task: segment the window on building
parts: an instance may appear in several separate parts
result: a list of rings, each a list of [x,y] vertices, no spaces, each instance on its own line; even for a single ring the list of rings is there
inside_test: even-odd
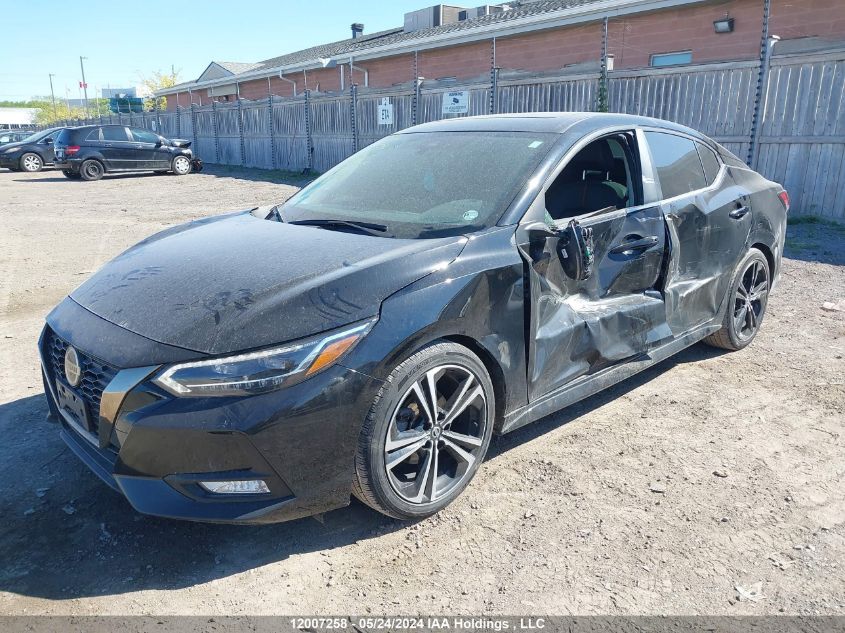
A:
[[[704,170],[706,182],[708,186],[714,183],[721,167],[721,165],[715,153],[708,147],[702,144],[696,144]]]
[[[656,54],[651,55],[650,66],[655,67],[659,67],[679,65],[688,64],[692,63],[692,51],[678,51],[680,52],[675,52]]]
[[[646,132],[646,136],[651,153],[653,163],[661,186],[663,199],[673,198],[705,187],[705,178],[702,164],[694,143],[691,139],[671,134],[655,132]]]

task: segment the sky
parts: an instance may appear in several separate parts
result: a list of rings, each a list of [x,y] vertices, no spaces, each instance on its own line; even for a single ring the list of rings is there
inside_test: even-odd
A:
[[[350,23],[364,22],[365,34],[402,25],[404,12],[437,4],[431,0],[314,0],[309,2],[285,0],[196,0],[192,1],[148,0],[137,2],[42,0],[36,3],[19,0],[0,0],[0,21],[4,42],[0,50],[0,100],[22,100],[50,94],[49,74],[54,73],[53,81],[56,98],[79,98],[81,74],[79,56],[83,56],[89,97],[94,97],[93,90],[105,87],[130,87],[140,84],[141,77],[176,68],[181,81],[196,79],[211,60],[254,62],[323,43],[351,37]]]

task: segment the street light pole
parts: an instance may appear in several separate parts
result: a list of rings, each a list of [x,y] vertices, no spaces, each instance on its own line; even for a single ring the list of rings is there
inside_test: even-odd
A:
[[[53,86],[52,77],[55,76],[53,73],[49,73],[49,78],[51,91],[51,95],[54,114],[54,119],[57,119],[57,112],[56,103]]]
[[[85,113],[87,119],[89,116],[89,108],[87,90],[87,85],[85,77],[84,69],[83,60],[88,59],[80,55],[80,63],[82,78],[82,86],[84,91],[84,95]]]

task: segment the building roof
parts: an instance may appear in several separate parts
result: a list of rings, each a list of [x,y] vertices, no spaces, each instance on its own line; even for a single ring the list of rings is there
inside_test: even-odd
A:
[[[32,123],[35,115],[38,111],[38,108],[6,107],[0,107],[0,126],[21,125],[28,125]]]
[[[223,61],[216,61],[214,63],[235,75],[251,70],[260,66],[260,63],[233,62]]]
[[[616,15],[625,12],[637,12],[654,9],[657,5],[676,4],[690,4],[706,0],[590,0],[516,0],[508,3],[508,10],[433,27],[407,32],[401,26],[395,28],[315,46],[250,64],[232,63],[251,67],[238,72],[226,81],[239,80],[238,74],[248,74],[250,78],[272,74],[283,67],[312,65],[319,67],[319,61],[334,58],[345,63],[350,56],[354,57],[382,47],[400,47],[404,44],[419,43],[428,40],[442,40],[457,39],[474,31],[484,31],[518,25],[522,21],[556,17],[578,12],[578,9],[601,9],[605,14]],[[182,83],[156,93],[164,94],[187,90],[200,84],[204,86],[209,83],[198,80]],[[398,53],[384,52],[385,56]],[[225,68],[224,62],[216,62]],[[445,40],[442,45],[450,45]]]

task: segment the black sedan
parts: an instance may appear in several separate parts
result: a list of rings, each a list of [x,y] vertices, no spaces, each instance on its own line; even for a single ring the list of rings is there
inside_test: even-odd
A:
[[[150,130],[130,127],[118,124],[99,125],[82,126],[65,130],[57,138],[55,144],[56,164],[67,178],[94,181],[101,179],[106,173],[121,173],[151,171],[159,173],[173,172],[177,175],[190,174],[194,162],[190,140],[168,139]]]
[[[6,144],[0,147],[0,168],[7,168],[13,171],[38,172],[42,170],[44,166],[52,165],[54,161],[54,140],[63,128],[52,128],[31,134],[23,140]]]
[[[277,522],[347,505],[352,495],[389,516],[411,519],[432,514],[454,500],[474,477],[494,433],[509,432],[618,382],[699,341],[734,351],[748,345],[759,332],[770,290],[779,273],[789,200],[782,187],[761,177],[723,147],[690,129],[664,121],[630,116],[572,113],[462,118],[426,124],[389,136],[352,156],[281,205],[231,213],[168,229],[124,252],[78,288],[49,314],[40,342],[45,391],[64,440],[89,467],[142,513],[197,520],[244,522]]]

